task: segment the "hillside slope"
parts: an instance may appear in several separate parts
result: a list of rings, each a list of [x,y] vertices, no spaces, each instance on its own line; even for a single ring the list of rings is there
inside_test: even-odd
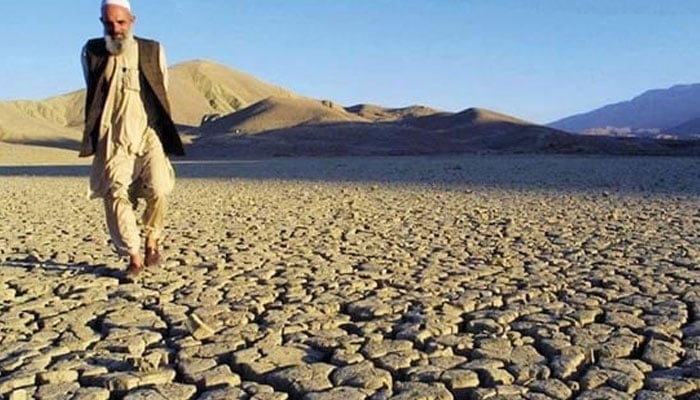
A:
[[[296,98],[300,97],[289,90],[264,82],[252,76],[210,61],[197,60],[178,64],[169,69],[169,97],[175,122],[183,126],[197,127],[206,116],[228,114],[271,96],[283,98]],[[76,148],[81,137],[84,115],[85,89],[38,101],[8,101],[0,102],[0,142],[53,145],[57,143]]]
[[[205,134],[230,133],[238,133],[253,134],[271,130],[288,128],[301,125],[315,125],[344,122],[369,122],[368,120],[352,113],[348,112],[342,107],[329,101],[321,101],[305,98],[278,97],[274,96],[267,98],[239,111],[225,116],[202,125],[199,131]]]
[[[628,129],[631,133],[637,132],[650,134],[667,130],[685,123],[696,118],[700,118],[700,84],[692,84],[690,85],[677,85],[667,89],[660,89],[650,90],[630,100],[604,106],[589,112],[575,115],[552,122],[547,126],[571,132],[584,133],[589,131],[606,129],[612,131],[614,127],[618,130]]]

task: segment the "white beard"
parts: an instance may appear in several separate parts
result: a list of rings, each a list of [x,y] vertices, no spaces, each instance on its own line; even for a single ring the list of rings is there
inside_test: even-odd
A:
[[[131,33],[126,33],[122,39],[116,39],[109,35],[105,35],[105,41],[106,47],[109,53],[113,55],[118,55],[122,54],[127,44],[133,37]]]

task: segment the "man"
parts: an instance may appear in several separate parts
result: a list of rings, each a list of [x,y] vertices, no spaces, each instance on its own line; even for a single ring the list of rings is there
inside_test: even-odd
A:
[[[184,155],[184,150],[172,118],[167,93],[167,69],[163,48],[158,42],[133,36],[132,29],[135,19],[128,0],[102,0],[100,20],[104,29],[104,38],[90,39],[83,48],[82,61],[87,89],[85,112],[85,127],[80,153],[81,157],[94,156],[90,180],[91,198],[104,198],[105,212],[109,234],[119,254],[129,257],[128,274],[137,275],[146,266],[158,265],[161,255],[159,244],[164,224],[168,196],[174,187],[174,172],[166,154]],[[145,255],[141,256],[141,235],[134,212],[138,196],[146,199],[146,207],[143,217],[145,240]]]

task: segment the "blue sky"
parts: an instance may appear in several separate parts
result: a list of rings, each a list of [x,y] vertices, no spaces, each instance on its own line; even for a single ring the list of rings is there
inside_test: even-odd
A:
[[[420,104],[455,112],[471,107],[483,107],[540,123],[544,123],[632,97],[650,89],[700,82],[700,0],[231,0],[131,0],[137,19],[135,34],[160,40],[166,47],[169,65],[198,58],[212,60],[307,96],[332,100],[346,106],[369,103],[392,107]],[[100,0],[25,0],[0,2],[3,60],[0,64],[0,100],[41,99],[83,88],[78,54],[85,40],[103,34],[98,20]]]

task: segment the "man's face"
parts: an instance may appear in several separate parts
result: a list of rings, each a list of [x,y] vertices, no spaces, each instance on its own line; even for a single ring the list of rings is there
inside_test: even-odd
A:
[[[113,40],[120,41],[125,39],[131,31],[135,18],[127,8],[114,5],[105,5],[102,10],[102,15],[100,19],[103,25],[105,34],[113,39]]]

